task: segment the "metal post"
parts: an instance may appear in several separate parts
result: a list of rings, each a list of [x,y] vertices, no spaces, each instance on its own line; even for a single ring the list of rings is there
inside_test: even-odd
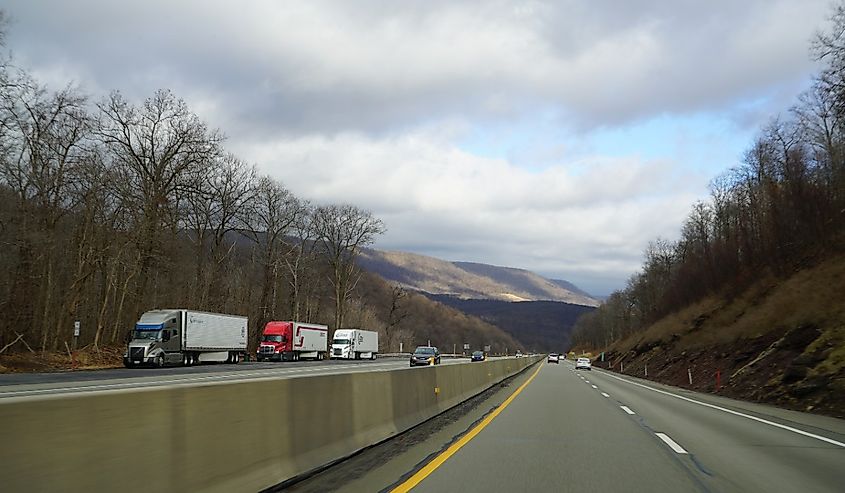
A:
[[[688,376],[690,387],[692,384],[692,377],[691,370],[692,369],[688,368]]]
[[[716,391],[717,393],[720,389],[721,381],[720,383],[720,378],[721,374],[720,370],[717,370],[716,373]]]
[[[77,347],[78,338],[80,334],[80,328],[81,324],[80,321],[75,321],[74,324],[73,338],[72,347],[72,351],[75,351]]]
[[[648,377],[647,364],[645,366],[645,375],[646,379]]]

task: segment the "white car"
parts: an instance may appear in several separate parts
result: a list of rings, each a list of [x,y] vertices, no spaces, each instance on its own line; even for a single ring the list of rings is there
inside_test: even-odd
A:
[[[591,363],[590,359],[586,358],[578,358],[575,364],[575,368],[576,370],[581,369],[590,370],[591,372]]]
[[[548,355],[547,362],[550,363],[559,363],[559,355],[555,353],[552,353]]]

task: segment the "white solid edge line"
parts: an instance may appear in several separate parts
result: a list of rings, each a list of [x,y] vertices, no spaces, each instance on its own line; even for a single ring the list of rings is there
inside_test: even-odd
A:
[[[626,406],[620,406],[620,408],[628,414],[631,415],[635,415],[636,413]]]
[[[609,398],[610,396],[610,395],[604,392],[601,392],[601,395],[606,398]]]
[[[734,415],[752,420],[801,435],[812,438],[834,445],[845,448],[845,443],[812,433],[807,432],[793,427],[774,422],[761,418],[715,405],[693,399],[658,389],[622,378],[616,376],[609,373],[605,372],[610,377],[621,381],[647,389],[655,392],[673,397],[689,402],[728,413]]]
[[[656,435],[664,442],[674,451],[679,454],[688,454],[688,452],[684,449],[672,439],[664,433],[656,432]]]
[[[593,389],[597,389],[599,388],[595,385],[591,385]]]

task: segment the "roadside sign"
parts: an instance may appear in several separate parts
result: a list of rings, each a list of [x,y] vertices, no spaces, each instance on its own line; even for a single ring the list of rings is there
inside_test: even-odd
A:
[[[81,321],[75,321],[74,324],[74,330],[73,335],[74,337],[78,337],[80,334]]]
[[[463,349],[465,350],[469,350],[470,348],[470,344],[466,343],[463,344]]]

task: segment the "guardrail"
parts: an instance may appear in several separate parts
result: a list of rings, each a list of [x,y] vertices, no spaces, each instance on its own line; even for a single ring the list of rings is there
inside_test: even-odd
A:
[[[5,491],[258,491],[330,463],[404,431],[456,405],[542,359],[535,357],[498,359],[481,363],[289,378],[95,392],[36,398],[10,398],[0,403],[3,439],[0,443],[0,477]]]

